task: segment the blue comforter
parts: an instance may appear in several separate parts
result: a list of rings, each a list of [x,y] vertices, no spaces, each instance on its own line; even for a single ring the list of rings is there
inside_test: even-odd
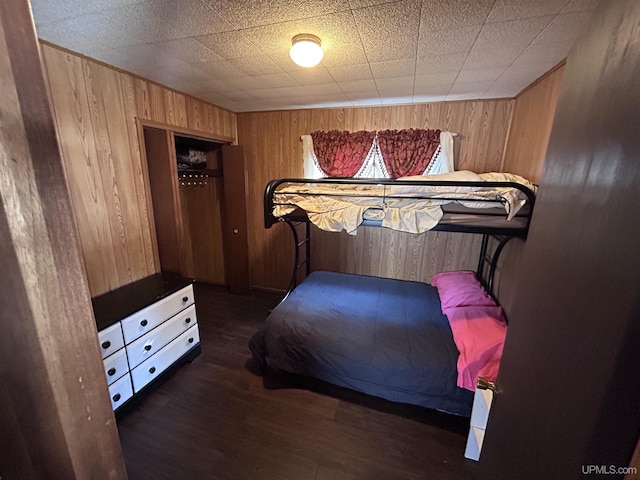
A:
[[[458,354],[447,319],[442,313],[437,290],[432,286],[422,283],[329,272],[314,272],[303,282],[267,317],[264,327],[251,338],[250,345],[256,363],[289,372],[305,375],[393,401],[413,404],[466,416],[470,415],[473,393],[456,386],[456,365]]]

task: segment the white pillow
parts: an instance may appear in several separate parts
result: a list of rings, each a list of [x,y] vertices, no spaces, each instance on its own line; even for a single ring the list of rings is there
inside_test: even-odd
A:
[[[480,174],[481,179],[485,181],[512,182],[521,184],[527,187],[535,192],[537,189],[535,185],[525,178],[516,174],[499,172],[489,172]]]

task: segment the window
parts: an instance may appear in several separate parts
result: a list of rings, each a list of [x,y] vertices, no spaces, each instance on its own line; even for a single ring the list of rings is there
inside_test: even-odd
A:
[[[381,137],[385,143],[386,151],[391,152],[385,162],[378,140],[378,132],[356,132],[352,134],[348,132],[316,132],[301,137],[303,144],[304,178],[321,178],[331,176],[344,176],[356,178],[395,178],[404,175],[407,171],[411,175],[442,174],[454,171],[453,138],[456,134],[450,132],[406,130],[398,131],[385,131]],[[427,159],[405,168],[398,168],[398,163],[406,163],[406,150],[402,154],[400,159],[393,159],[394,141],[397,149],[423,149],[425,145],[419,145],[402,137],[420,136],[418,132],[430,132],[431,138],[439,132],[439,141],[437,145],[432,145]],[[322,165],[315,153],[313,137],[316,137],[316,149],[324,156]],[[371,141],[371,145],[365,155],[361,145],[368,146]],[[332,143],[329,148],[324,142]],[[346,167],[346,162],[352,162]],[[346,156],[350,157],[345,161]]]

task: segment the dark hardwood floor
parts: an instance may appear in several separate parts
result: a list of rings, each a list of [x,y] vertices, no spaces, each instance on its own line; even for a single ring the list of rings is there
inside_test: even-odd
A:
[[[231,295],[222,287],[198,284],[196,288],[196,302],[203,353],[191,363],[184,366],[151,391],[144,399],[118,421],[121,442],[130,480],[265,479],[319,480],[368,479],[473,479],[477,464],[463,457],[469,420],[420,408],[395,404],[318,382],[272,374],[264,378],[252,372],[247,342],[280,298],[271,294]]]

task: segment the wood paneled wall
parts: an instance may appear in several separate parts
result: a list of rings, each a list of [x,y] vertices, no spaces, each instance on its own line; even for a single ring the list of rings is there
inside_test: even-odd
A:
[[[292,251],[289,232],[277,226],[266,231],[262,224],[262,193],[267,180],[285,176],[302,176],[302,150],[299,136],[314,130],[343,129],[354,131],[361,129],[440,128],[458,132],[459,155],[456,168],[477,171],[512,171],[537,180],[542,164],[562,70],[557,70],[516,99],[454,102],[401,106],[283,111],[235,114],[137,77],[43,43],[42,48],[60,142],[92,296],[99,294],[158,271],[159,265],[150,197],[135,119],[199,131],[215,137],[237,139],[245,151],[249,181],[248,227],[252,286],[281,289],[286,286],[291,264]],[[475,268],[478,240],[460,235],[440,232],[417,236],[381,230],[373,233],[364,227],[356,237],[314,231],[313,245],[314,259],[313,267],[428,281],[438,270],[459,268]],[[383,254],[392,248],[397,258]],[[548,127],[542,128],[541,117],[547,120]]]
[[[564,73],[564,63],[562,63],[529,87],[516,97],[514,110],[504,160],[503,171],[519,174],[535,183],[539,182],[541,175]]]
[[[151,82],[43,43],[42,48],[60,143],[92,296],[100,294],[158,271],[159,267],[148,183],[141,157],[136,118],[189,129],[224,138],[236,138],[236,118],[234,113],[168,89]]]
[[[268,230],[263,227],[262,197],[265,185],[270,179],[282,177],[301,177],[303,173],[301,136],[315,130],[343,129],[352,131],[411,128],[438,128],[459,133],[460,151],[456,168],[473,170],[477,172],[500,171],[513,104],[513,99],[497,100],[453,102],[400,106],[243,113],[238,114],[238,143],[244,147],[249,173],[249,200],[248,205],[250,258],[252,285],[271,288],[286,288],[292,263],[292,248],[289,230],[283,226],[277,225]],[[438,271],[461,268],[476,268],[479,236],[432,232],[421,235],[404,234],[383,229],[364,227],[354,236],[314,231],[312,241],[312,269],[324,269],[427,281]]]

